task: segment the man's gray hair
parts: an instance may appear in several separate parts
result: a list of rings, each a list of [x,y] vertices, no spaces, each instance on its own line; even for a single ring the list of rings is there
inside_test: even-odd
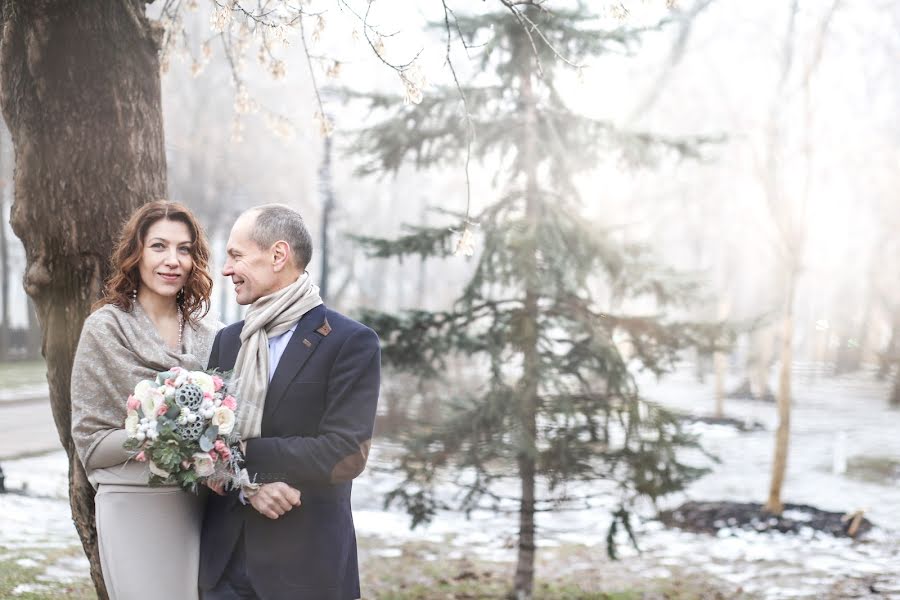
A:
[[[297,211],[290,207],[282,204],[268,204],[253,208],[249,211],[256,215],[255,223],[250,234],[250,239],[263,249],[270,248],[276,241],[286,241],[293,253],[294,262],[298,269],[304,270],[311,260],[313,250],[311,237],[302,217]]]

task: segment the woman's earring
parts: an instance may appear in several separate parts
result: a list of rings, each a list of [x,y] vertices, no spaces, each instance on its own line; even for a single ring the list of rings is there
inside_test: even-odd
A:
[[[133,301],[137,299],[137,289],[135,288],[132,292],[131,296]]]

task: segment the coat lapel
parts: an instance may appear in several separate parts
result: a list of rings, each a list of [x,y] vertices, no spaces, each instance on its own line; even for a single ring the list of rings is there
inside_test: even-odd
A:
[[[326,309],[324,305],[319,305],[308,312],[301,318],[281,357],[272,379],[268,387],[265,403],[264,416],[273,412],[283,397],[289,385],[297,376],[322,339],[330,330],[325,315]]]

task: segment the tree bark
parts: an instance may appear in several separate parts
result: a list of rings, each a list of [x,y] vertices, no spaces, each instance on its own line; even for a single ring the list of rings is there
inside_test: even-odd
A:
[[[524,112],[524,136],[521,161],[525,174],[525,214],[528,230],[527,242],[530,246],[525,253],[529,263],[523,268],[526,275],[522,339],[523,363],[523,376],[520,383],[521,397],[519,412],[522,439],[517,461],[521,488],[518,551],[514,584],[516,600],[531,600],[533,596],[536,527],[535,523],[538,385],[539,362],[538,345],[539,310],[538,304],[539,292],[537,284],[538,270],[536,230],[540,217],[538,174],[538,119],[535,94],[533,90],[534,64],[535,59],[525,33],[521,30],[518,37],[518,46],[513,52],[519,56],[518,62],[522,65],[520,103]]]
[[[793,348],[793,308],[796,280],[795,272],[792,266],[786,284],[786,298],[784,311],[782,319],[782,340],[781,359],[777,400],[778,424],[776,431],[773,467],[768,498],[765,507],[765,512],[780,515],[783,509],[781,498],[781,492],[786,473],[790,435],[790,424],[792,397],[791,390],[791,376]]]
[[[320,264],[319,285],[322,298],[329,301],[329,265],[330,255],[329,236],[331,224],[331,219],[335,206],[334,187],[331,171],[332,149],[332,136],[326,136],[324,140],[323,157],[319,172],[319,184],[322,206],[320,241]]]
[[[10,223],[26,249],[25,290],[33,301],[42,330],[42,352],[47,363],[52,413],[61,443],[69,458],[69,490],[73,520],[91,564],[91,574],[100,598],[107,597],[99,564],[92,491],[74,449],[70,431],[70,379],[72,362],[83,323],[108,271],[108,260],[122,223],[135,208],[152,199],[164,197],[166,186],[158,54],[161,31],[146,18],[143,0],[110,2],[75,0],[8,0],[2,4],[2,42],[0,46],[0,104],[12,137],[15,154],[15,196]]]

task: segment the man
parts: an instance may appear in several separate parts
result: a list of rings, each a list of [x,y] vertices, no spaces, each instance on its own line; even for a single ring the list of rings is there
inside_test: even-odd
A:
[[[312,241],[299,213],[283,205],[266,205],[249,210],[238,218],[231,232],[223,274],[233,281],[238,303],[249,306],[245,320],[220,330],[214,342],[209,366],[224,371],[235,369],[238,403],[238,428],[245,443],[245,464],[249,484],[224,495],[210,494],[203,524],[199,583],[204,600],[256,599],[265,600],[352,600],[360,597],[355,532],[350,508],[351,482],[365,467],[373,428],[380,381],[380,348],[374,331],[325,307],[305,270],[312,253]]]

